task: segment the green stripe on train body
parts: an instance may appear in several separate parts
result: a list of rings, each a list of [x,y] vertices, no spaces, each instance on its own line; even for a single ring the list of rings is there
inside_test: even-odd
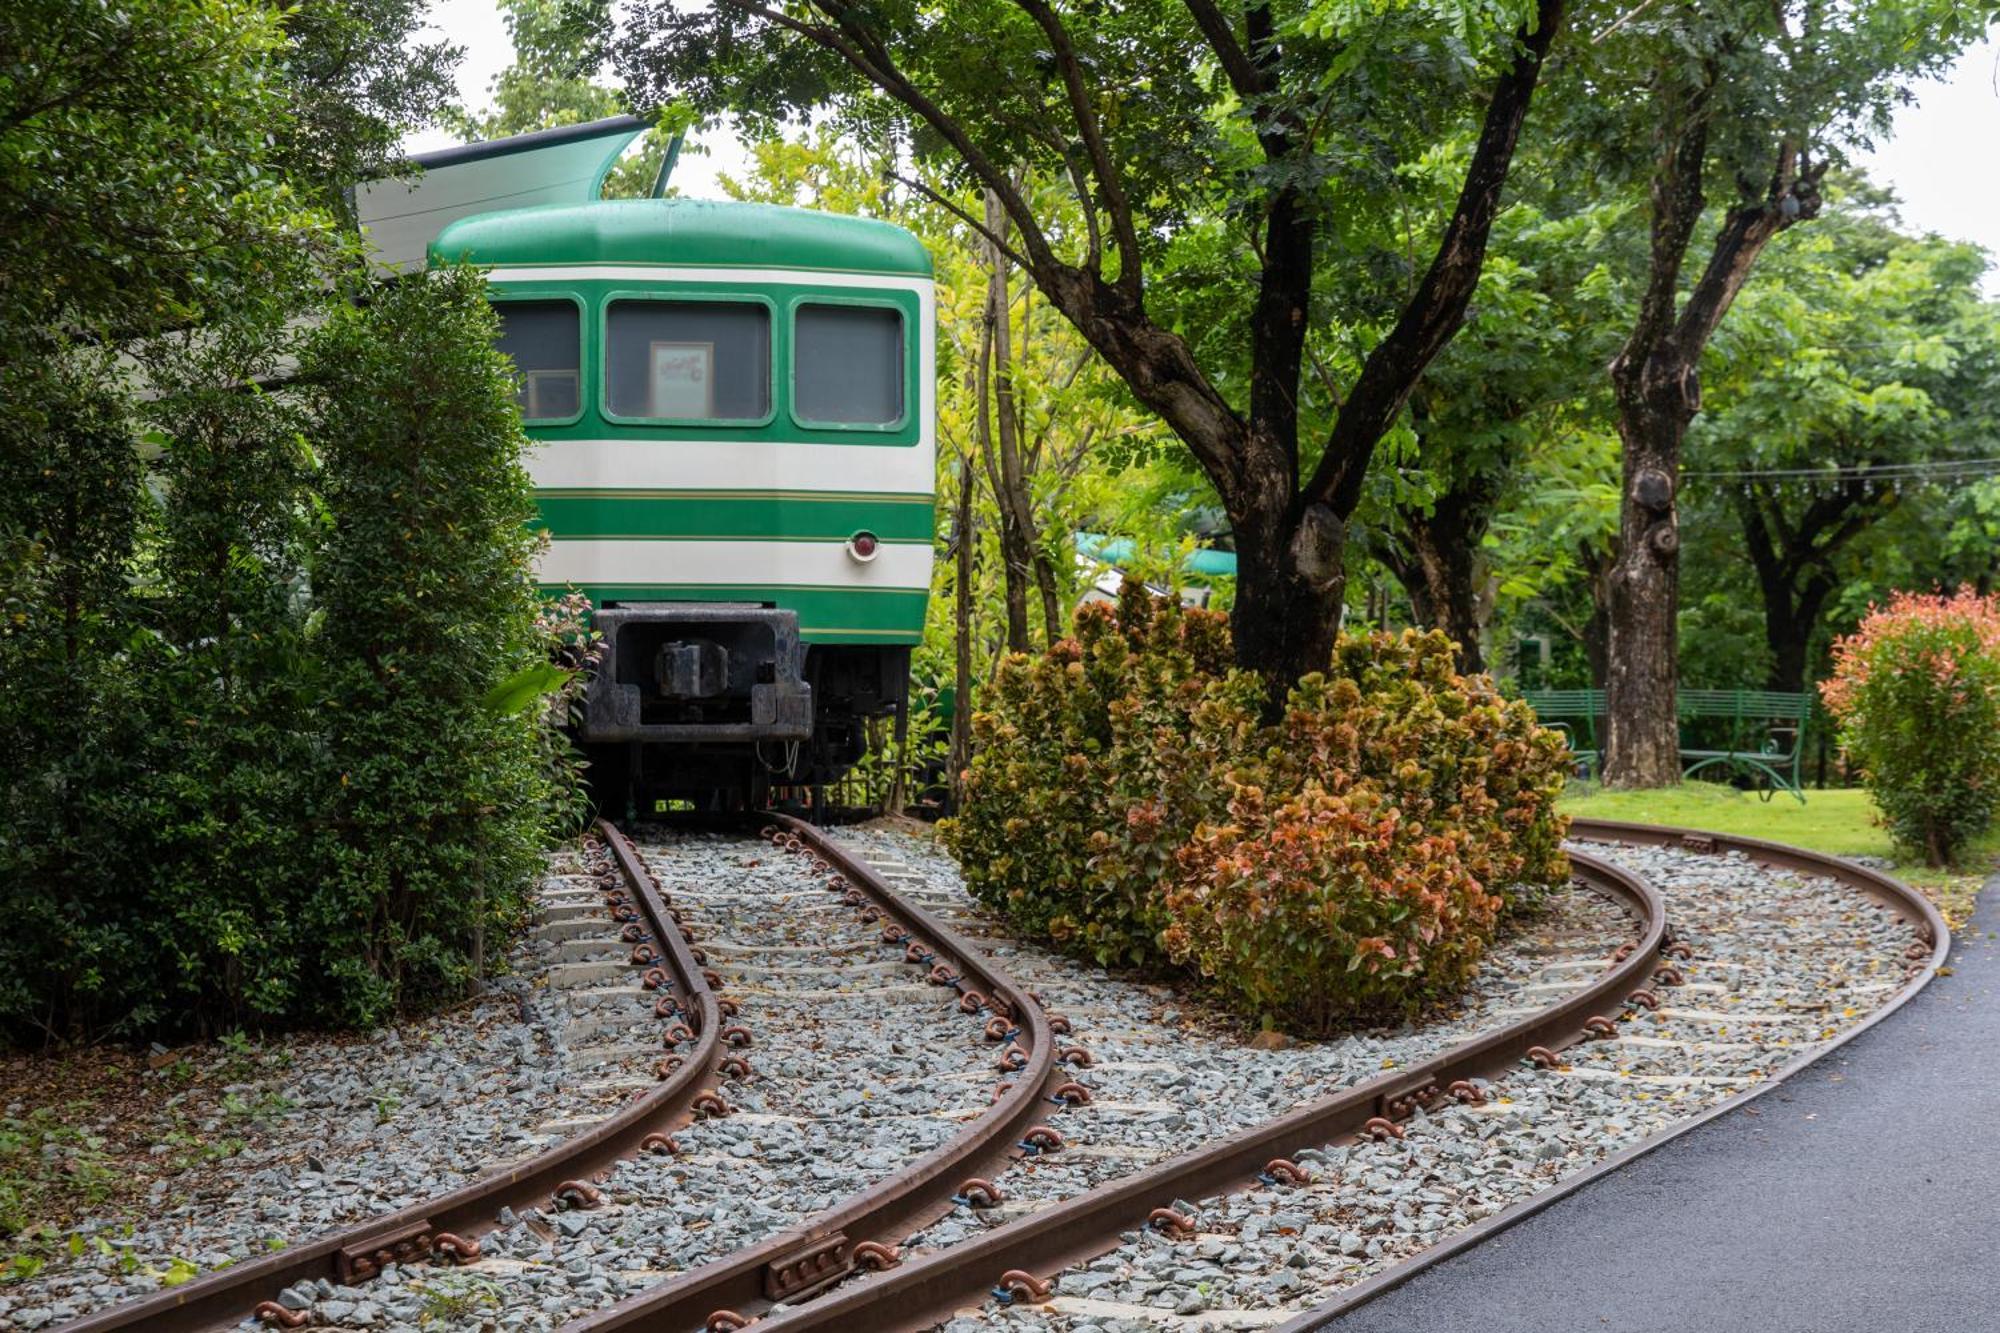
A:
[[[735,601],[770,604],[797,611],[804,641],[827,643],[917,644],[921,639],[928,593],[921,589],[832,588],[800,586],[653,583],[645,584],[589,584],[578,588],[595,603],[617,602],[627,604],[655,601]],[[569,591],[566,587],[544,586],[544,591],[553,595]]]
[[[873,532],[882,542],[930,544],[934,535],[933,497],[858,493],[810,493],[544,489],[535,492],[542,525],[556,538],[749,539],[844,542],[859,531]]]

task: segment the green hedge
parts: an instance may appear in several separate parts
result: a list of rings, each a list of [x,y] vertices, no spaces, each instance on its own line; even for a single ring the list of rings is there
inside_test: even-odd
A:
[[[365,304],[337,304],[317,331],[302,335],[283,302],[148,348],[152,398],[131,403],[89,350],[50,344],[0,375],[0,744],[11,768],[0,798],[0,1027],[13,1040],[226,1031],[243,1025],[366,1023],[461,994],[525,912],[541,845],[559,796],[539,709],[494,705],[502,684],[542,660],[531,581],[531,497],[508,363],[492,348],[494,325],[477,275],[452,269],[370,291]],[[247,391],[245,381],[296,355],[300,372],[291,390]]]

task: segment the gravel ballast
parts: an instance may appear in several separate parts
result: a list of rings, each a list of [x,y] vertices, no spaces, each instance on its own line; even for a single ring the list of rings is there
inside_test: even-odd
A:
[[[729,1021],[748,1028],[750,1077],[720,1083],[732,1112],[676,1130],[677,1155],[627,1158],[597,1183],[605,1202],[590,1211],[529,1210],[484,1236],[480,1261],[458,1270],[420,1268],[311,1302],[319,1321],[338,1327],[422,1326],[428,1329],[544,1330],[804,1221],[941,1145],[988,1104],[991,1059],[978,1020],[959,1011],[953,990],[925,984],[851,907],[827,891],[808,863],[741,836],[649,834],[638,849],[741,1011]],[[358,1297],[374,1303],[372,1324],[356,1318]],[[654,1021],[646,1054],[660,1056],[660,1023]]]
[[[1615,1039],[1573,1046],[1556,1069],[1521,1068],[1488,1086],[1485,1105],[1444,1104],[1407,1122],[1405,1140],[1302,1148],[1291,1155],[1313,1176],[1311,1183],[1176,1204],[1196,1221],[1197,1235],[1178,1241],[1152,1231],[1128,1234],[1119,1248],[1059,1276],[1050,1301],[1008,1308],[996,1302],[947,1322],[947,1333],[998,1328],[1132,1333],[1156,1328],[1241,1329],[1268,1327],[1611,1154],[1743,1090],[1858,1023],[1902,984],[1911,931],[1892,911],[1832,881],[1758,867],[1740,855],[1704,856],[1676,849],[1592,845],[1587,849],[1637,872],[1662,892],[1677,939],[1690,947],[1683,985],[1660,988],[1661,1008],[1629,1010]]]
[[[532,1155],[601,1118],[650,1079],[649,1065],[616,1048],[612,1035],[628,1020],[649,1013],[615,988],[563,985],[563,980],[626,954],[574,847],[552,854],[537,893],[541,922],[510,954],[509,971],[469,1004],[362,1039],[294,1035],[267,1045],[279,1055],[256,1061],[230,1095],[259,1115],[261,1147],[245,1149],[154,1182],[142,1206],[81,1220],[33,1278],[0,1286],[0,1328],[40,1329],[204,1273],[455,1188],[483,1173]],[[219,1117],[201,1128],[220,1138],[231,1128]],[[165,1067],[154,1082],[161,1097],[173,1096]]]

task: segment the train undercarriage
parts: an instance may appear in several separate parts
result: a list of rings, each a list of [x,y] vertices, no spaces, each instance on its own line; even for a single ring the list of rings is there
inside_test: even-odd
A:
[[[817,787],[842,777],[866,752],[866,722],[894,716],[899,733],[906,719],[910,648],[900,645],[804,643],[794,611],[755,603],[610,603],[596,612],[593,624],[603,638],[603,654],[581,701],[576,734],[589,762],[589,778],[597,808],[616,817],[652,813],[661,801],[711,810],[763,809],[776,789]]]

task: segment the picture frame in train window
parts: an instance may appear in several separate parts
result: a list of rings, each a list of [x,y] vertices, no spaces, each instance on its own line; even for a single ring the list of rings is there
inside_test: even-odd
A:
[[[716,418],[714,406],[714,341],[649,340],[648,417],[652,419],[711,420]]]
[[[509,292],[489,288],[488,301],[496,307],[506,304],[537,303],[543,304],[566,303],[576,308],[578,324],[578,366],[575,372],[520,372],[524,379],[530,381],[530,405],[523,409],[522,425],[538,428],[572,425],[580,421],[589,406],[585,399],[585,387],[588,381],[585,370],[589,363],[591,349],[588,344],[587,307],[582,297],[573,292],[551,291],[529,291]],[[529,415],[534,393],[532,382],[537,375],[575,375],[576,410],[563,416],[543,417]]]
[[[875,435],[908,434],[913,418],[913,400],[920,400],[922,389],[919,379],[921,365],[913,329],[922,329],[922,306],[915,292],[899,291],[876,294],[859,294],[847,291],[802,293],[791,297],[786,306],[787,337],[786,396],[787,415],[794,426],[807,430]],[[902,330],[903,370],[902,414],[892,423],[823,422],[801,415],[797,407],[797,368],[798,342],[795,329],[799,308],[812,305],[857,307],[893,310],[899,317]],[[909,439],[883,443],[917,443],[914,435]]]
[[[603,296],[598,311],[597,326],[600,352],[597,383],[599,414],[605,421],[616,425],[655,426],[697,429],[752,429],[768,425],[776,418],[778,395],[777,379],[782,337],[778,326],[779,314],[775,302],[763,294],[688,288],[665,291],[657,289],[613,290]],[[748,418],[631,416],[613,411],[609,376],[612,358],[610,322],[613,306],[627,302],[702,304],[742,303],[762,307],[766,313],[768,344],[767,357],[766,411],[760,417]],[[649,345],[647,368],[649,407],[654,385],[651,381],[652,355]],[[647,340],[651,343],[669,340]]]

